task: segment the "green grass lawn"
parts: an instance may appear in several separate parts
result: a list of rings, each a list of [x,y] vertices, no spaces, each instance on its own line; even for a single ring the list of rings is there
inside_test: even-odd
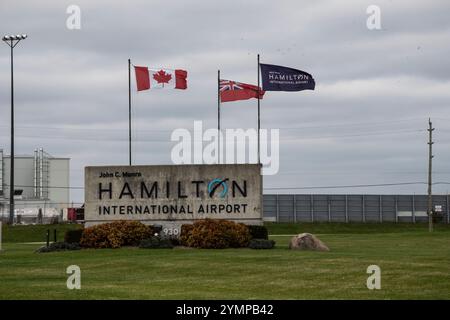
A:
[[[133,248],[90,250],[38,254],[33,252],[39,245],[18,243],[17,239],[23,239],[27,242],[35,241],[40,233],[35,230],[27,236],[26,227],[12,227],[0,255],[0,299],[450,299],[450,226],[441,226],[432,234],[427,233],[426,224],[410,225],[379,224],[367,225],[314,224],[270,224],[271,238],[278,242],[275,250],[228,249],[224,250],[172,249],[141,249]],[[331,252],[308,252],[287,250],[290,235],[301,232],[313,232],[330,247]],[[368,290],[366,286],[366,267],[372,264],[380,265],[382,290]],[[66,285],[66,268],[73,263],[81,268],[81,290],[67,290]],[[23,234],[15,238],[15,232]]]

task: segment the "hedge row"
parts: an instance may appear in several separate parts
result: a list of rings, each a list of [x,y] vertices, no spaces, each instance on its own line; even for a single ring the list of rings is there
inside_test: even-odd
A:
[[[252,239],[249,244],[249,248],[254,249],[273,249],[275,245],[275,241],[274,240],[260,239]]]
[[[218,220],[206,219],[194,222],[192,225],[183,225],[181,230],[180,239],[181,244],[185,246],[197,248],[203,248],[208,249],[212,248],[216,249],[229,248],[247,247],[251,238],[249,229],[243,224],[225,220]]]
[[[137,246],[142,240],[147,239],[153,236],[153,227],[141,223],[136,221],[116,221],[118,222],[106,223],[86,228],[85,227],[80,240],[80,246],[87,248],[117,248],[128,245],[131,246]]]
[[[58,242],[54,242],[54,243],[49,244],[49,246],[43,246],[37,249],[35,252],[39,253],[43,253],[59,251],[74,250],[80,250],[81,248],[79,244],[77,243]]]
[[[163,239],[154,236],[158,229],[136,221],[120,221],[102,224],[86,228],[83,230],[71,230],[66,233],[65,238],[65,243],[76,243],[85,248],[118,248],[122,246],[139,246],[143,248],[164,247],[170,247],[168,240],[172,246],[181,245],[196,248],[215,249],[248,247],[251,240],[257,239],[268,240],[268,235],[267,228],[263,226],[248,226],[243,224],[225,220],[204,219],[197,221],[192,224],[182,225],[179,239]],[[259,243],[255,245],[254,241],[250,247],[270,246],[269,242]]]

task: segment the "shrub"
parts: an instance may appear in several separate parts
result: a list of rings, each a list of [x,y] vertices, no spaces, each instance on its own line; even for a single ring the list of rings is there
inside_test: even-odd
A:
[[[163,226],[159,225],[155,225],[157,226],[153,226],[153,233],[156,233],[161,234],[163,229]]]
[[[162,237],[162,239],[167,240],[171,243],[173,247],[180,246],[181,244],[180,240],[178,239],[180,238],[172,237]]]
[[[55,243],[51,243],[48,247],[46,246],[41,247],[35,251],[38,253],[42,253],[59,251],[72,250],[80,250],[81,248],[79,244],[77,243],[57,242],[53,242]]]
[[[73,230],[67,230],[64,237],[64,241],[68,243],[80,243],[83,231],[83,229],[77,229]]]
[[[180,244],[187,246],[187,242],[189,238],[190,238],[194,227],[193,224],[185,224],[181,226],[180,232],[180,236],[179,238]]]
[[[151,237],[154,233],[153,227],[144,224],[140,222],[134,221],[123,221],[117,224],[118,228],[122,235],[121,239],[122,241],[121,245],[126,245],[137,246],[143,239]]]
[[[252,239],[249,244],[249,248],[254,249],[273,249],[275,245],[275,241],[274,240],[260,239]]]
[[[168,248],[170,249],[174,247],[170,240],[170,239],[153,236],[147,239],[142,240],[140,243],[139,248]]]
[[[253,225],[249,225],[246,227],[248,227],[251,237],[251,239],[263,239],[267,240],[268,238],[268,231],[266,227],[265,226]]]
[[[118,222],[106,223],[97,225],[84,229],[81,239],[80,244],[82,247],[93,248],[118,248],[125,245],[138,245],[142,240],[153,236],[153,228],[136,221],[116,221]]]
[[[249,230],[246,225],[225,220],[218,220],[206,219],[197,221],[192,225],[183,225],[181,229],[180,241],[182,245],[198,248],[214,248],[219,249],[233,247],[233,248],[240,247],[247,247],[250,239]]]

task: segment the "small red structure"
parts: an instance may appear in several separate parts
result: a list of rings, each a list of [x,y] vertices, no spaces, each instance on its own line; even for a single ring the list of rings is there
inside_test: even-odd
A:
[[[80,220],[84,220],[84,205],[80,208],[68,208],[67,215],[67,217],[68,221],[75,222]]]

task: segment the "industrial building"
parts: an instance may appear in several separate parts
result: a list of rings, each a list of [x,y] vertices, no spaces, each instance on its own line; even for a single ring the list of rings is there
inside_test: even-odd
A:
[[[56,217],[62,218],[64,210],[70,206],[70,158],[53,157],[42,149],[35,149],[34,154],[28,155],[15,155],[14,160],[14,175],[15,223],[38,223],[47,221]],[[7,221],[9,216],[10,190],[9,184],[10,180],[10,156],[5,154],[0,148],[0,219],[5,222]]]
[[[389,194],[264,194],[264,220],[275,222],[359,222],[365,223],[400,222],[428,222],[427,210],[428,200],[428,195],[408,194],[395,195]],[[450,194],[439,194],[432,197],[433,208],[436,222],[450,224]]]

